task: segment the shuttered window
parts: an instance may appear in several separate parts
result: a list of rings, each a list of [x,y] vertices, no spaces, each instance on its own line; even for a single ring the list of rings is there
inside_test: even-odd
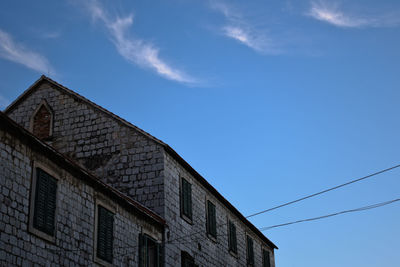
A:
[[[231,221],[229,219],[228,226],[228,238],[229,250],[236,254],[237,254],[237,245],[236,232],[236,228],[235,224]]]
[[[187,217],[187,218],[192,219],[192,192],[191,185],[186,179],[182,178],[181,187],[181,213]]]
[[[254,264],[254,258],[253,243],[253,239],[249,236],[247,236],[247,264],[251,266],[255,265]]]
[[[207,204],[207,233],[216,238],[217,237],[216,224],[216,208],[214,204],[210,201],[208,199]]]
[[[102,206],[98,205],[98,214],[97,237],[97,257],[112,264],[113,256],[113,242],[114,214]]]
[[[184,251],[182,251],[181,254],[181,267],[196,267],[199,265],[196,265],[193,257],[188,253]]]
[[[269,251],[265,250],[263,250],[263,267],[270,267],[270,255]]]
[[[162,257],[162,249],[161,244],[157,243],[155,240],[148,236],[144,234],[139,234],[139,267],[161,267],[163,262]]]
[[[35,195],[34,210],[33,223],[33,227],[41,231],[50,236],[54,236],[55,224],[56,199],[57,185],[57,180],[38,167],[36,170],[37,175],[36,180]]]

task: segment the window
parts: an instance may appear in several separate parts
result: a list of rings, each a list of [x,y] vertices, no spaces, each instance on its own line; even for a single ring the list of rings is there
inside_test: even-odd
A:
[[[42,101],[37,108],[33,114],[30,121],[30,129],[32,133],[38,137],[38,138],[43,139],[49,138],[52,134],[53,117],[52,112],[50,108],[45,100],[42,100]]]
[[[114,219],[114,214],[99,204],[97,207],[97,241],[96,254],[97,258],[106,261],[104,262],[112,263],[113,259],[113,241]]]
[[[184,267],[197,267],[197,266],[194,261],[194,258],[188,253],[184,251],[182,251],[181,254],[181,266]]]
[[[55,227],[56,198],[57,188],[57,180],[53,177],[41,169],[36,167],[36,181],[34,190],[33,217],[32,224],[33,228],[40,231],[49,237],[54,237]]]
[[[270,253],[269,251],[264,249],[263,252],[263,267],[270,267]]]
[[[229,251],[233,252],[233,253],[237,254],[237,245],[236,232],[236,228],[235,224],[231,221],[229,219],[228,226],[228,239]]]
[[[207,224],[206,222],[207,229],[207,233],[212,236],[212,237],[217,238],[216,223],[216,208],[214,204],[211,201],[207,200]]]
[[[192,199],[191,192],[192,194],[191,185],[186,179],[182,178],[181,181],[181,214],[185,217],[191,220],[192,220]]]
[[[160,244],[150,237],[144,234],[139,234],[139,267],[158,267],[162,266],[162,249]]]
[[[247,236],[247,263],[249,266],[253,266],[254,264],[254,258],[253,243],[253,239],[249,236]]]

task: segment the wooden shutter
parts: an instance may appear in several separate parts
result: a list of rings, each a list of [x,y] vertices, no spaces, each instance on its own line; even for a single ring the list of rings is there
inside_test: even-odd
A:
[[[269,251],[265,250],[263,250],[263,267],[270,267],[270,255]]]
[[[99,205],[98,208],[98,216],[97,247],[97,257],[110,263],[112,263],[113,257],[113,234],[114,218],[114,214],[103,207]]]
[[[182,187],[181,194],[181,202],[182,214],[183,214],[189,218],[192,219],[192,204],[191,189],[191,185],[186,179],[182,178],[182,182],[181,187]]]
[[[232,252],[237,253],[237,245],[236,232],[236,228],[235,224],[231,221],[230,220],[228,224],[229,226],[229,238],[228,240],[229,244],[229,248]]]
[[[212,235],[212,236],[217,237],[216,228],[216,208],[214,204],[210,201],[207,201],[207,232]]]
[[[251,237],[249,236],[247,236],[247,262],[249,265],[253,265],[254,263],[254,256],[253,245],[253,241]]]
[[[35,198],[34,209],[33,226],[37,229],[51,236],[54,236],[55,222],[56,200],[57,184],[57,180],[42,170],[38,168],[36,170],[37,175],[36,179]]]

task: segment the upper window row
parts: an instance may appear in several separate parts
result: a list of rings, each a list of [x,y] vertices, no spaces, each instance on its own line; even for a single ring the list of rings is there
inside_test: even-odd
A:
[[[181,178],[180,194],[181,210],[181,214],[184,219],[192,221],[192,186],[186,178]],[[217,239],[216,209],[215,204],[208,200],[206,202],[206,228],[207,234],[213,238]],[[238,251],[237,246],[237,240],[236,227],[233,221],[228,220],[228,245],[229,251],[236,255]],[[254,260],[253,239],[248,235],[246,239],[247,257],[247,266],[254,266]],[[268,250],[263,250],[262,254],[264,267],[270,267],[270,254]]]
[[[39,236],[54,243],[55,239],[55,227],[57,200],[57,179],[40,168],[35,168],[36,175],[34,176],[32,194],[33,196],[31,206],[30,231]],[[96,208],[95,243],[95,252],[96,260],[102,262],[107,265],[113,263],[114,233],[114,219],[115,215],[111,210],[100,204]],[[161,266],[161,244],[146,234],[139,234],[139,267],[154,267]]]

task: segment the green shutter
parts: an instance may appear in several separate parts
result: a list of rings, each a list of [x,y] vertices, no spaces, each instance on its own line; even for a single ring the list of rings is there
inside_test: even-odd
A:
[[[113,235],[114,217],[113,213],[101,206],[98,206],[98,220],[97,243],[97,257],[106,261],[112,263],[113,257]]]
[[[216,208],[214,204],[212,202],[208,201],[207,202],[207,232],[211,235],[215,237],[217,237],[216,230]]]
[[[36,172],[37,172],[36,182],[35,197],[34,209],[33,226],[37,229],[51,236],[54,236],[55,223],[56,200],[57,184],[57,180],[42,170],[37,168]]]
[[[181,204],[182,214],[186,216],[191,219],[192,219],[192,208],[191,185],[186,179],[182,178],[181,188]]]
[[[263,250],[263,266],[266,267],[270,267],[270,255],[269,251],[265,250]]]
[[[249,265],[253,265],[254,263],[254,258],[253,245],[253,241],[251,237],[247,236],[247,262]]]
[[[228,224],[229,226],[229,240],[228,238],[229,244],[229,248],[232,252],[237,253],[237,245],[236,232],[236,228],[233,222],[231,221],[230,220]]]

